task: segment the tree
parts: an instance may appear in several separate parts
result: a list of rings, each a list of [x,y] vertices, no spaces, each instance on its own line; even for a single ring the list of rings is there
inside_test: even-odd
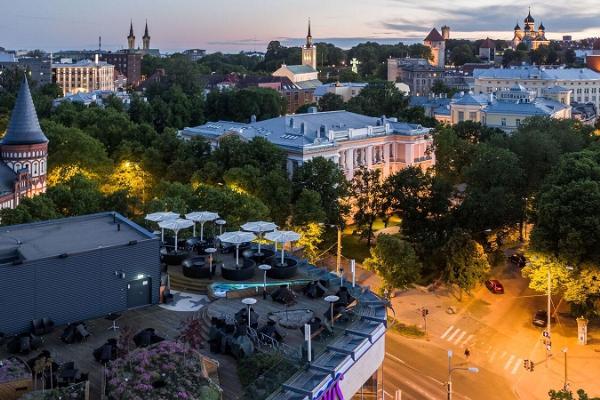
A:
[[[307,189],[303,189],[292,207],[293,212],[292,215],[292,221],[295,226],[303,226],[309,223],[323,223],[326,219],[326,214],[323,208],[320,194],[315,191]]]
[[[373,234],[373,225],[376,219],[384,214],[386,210],[385,206],[383,185],[381,181],[381,172],[379,169],[369,170],[363,166],[354,172],[354,177],[351,183],[351,191],[355,209],[353,217],[355,224],[362,229],[361,237],[366,237],[368,246],[370,247]]]
[[[461,66],[467,63],[478,63],[480,62],[479,58],[475,56],[472,46],[468,44],[463,44],[453,48],[450,53],[450,61],[456,66]]]
[[[323,236],[324,229],[323,225],[313,222],[309,222],[300,226],[296,226],[295,231],[300,233],[301,237],[296,243],[297,246],[303,249],[303,257],[307,259],[312,264],[316,264],[321,255],[321,251],[318,246],[323,242],[322,236]]]
[[[600,400],[600,398],[596,397],[590,398],[584,390],[582,389],[577,390],[577,398],[574,397],[573,393],[569,390],[562,389],[557,391],[555,390],[550,390],[548,394],[550,400]]]
[[[319,99],[318,105],[319,111],[330,111],[343,110],[345,105],[343,98],[339,95],[332,93],[327,93]]]
[[[2,221],[2,225],[12,225],[53,219],[61,217],[57,211],[54,202],[47,196],[43,194],[30,198],[25,198],[21,199],[19,205],[14,209],[4,209],[0,210],[0,220]]]
[[[369,116],[378,117],[385,115],[389,117],[401,117],[402,111],[408,108],[408,98],[401,92],[398,89],[393,82],[381,82],[373,82],[361,90],[358,95],[348,101],[345,108],[349,111]]]
[[[600,260],[600,251],[597,244],[600,239],[600,218],[597,214],[589,212],[600,206],[600,150],[585,150],[581,152],[565,155],[547,178],[537,200],[537,223],[532,233],[532,243],[535,248],[545,251],[574,263]]]
[[[458,136],[455,127],[442,126],[437,128],[433,135],[433,150],[436,157],[435,170],[437,175],[444,178],[453,183],[460,183],[464,182],[464,170],[471,162],[475,148],[474,144],[467,140]]]
[[[484,281],[490,271],[490,266],[486,255],[482,246],[471,238],[469,234],[461,230],[455,230],[450,237],[443,250],[446,260],[444,274],[444,280],[449,284],[453,284],[458,286],[462,297],[462,291],[470,292],[476,285]]]
[[[81,174],[76,174],[68,180],[62,183],[56,185],[48,189],[47,195],[57,207],[58,212],[65,216],[74,216],[94,213],[102,211],[102,207],[103,197],[96,183]]]
[[[466,185],[465,198],[458,211],[459,225],[474,232],[511,226],[523,221],[524,207],[525,185],[523,177],[524,173],[519,165],[519,161],[516,155],[508,150],[498,148],[485,144],[480,144],[475,151],[471,165],[465,169],[465,179]]]
[[[349,185],[344,175],[338,166],[333,161],[320,157],[316,157],[304,163],[295,170],[292,183],[293,187],[292,192],[292,196],[297,199],[305,189],[318,193],[321,201],[321,208],[326,214],[326,218],[325,222],[329,224],[342,225],[348,208],[344,201],[349,193]]]
[[[364,261],[364,266],[368,269],[377,273],[384,280],[385,285],[388,289],[397,288],[403,289],[420,278],[422,266],[411,244],[394,235],[380,234],[377,238],[376,246],[370,249],[371,256]]]
[[[418,167],[413,166],[404,169],[388,177],[384,184],[384,198],[387,203],[384,208],[388,209],[399,216],[402,221],[402,231],[406,238],[412,243],[422,260],[426,262],[433,260],[447,239],[447,233],[450,229],[454,210],[450,200],[453,192],[452,186],[444,179]],[[429,264],[436,265],[435,261]]]
[[[206,186],[200,186],[197,190],[195,208],[206,209],[215,211],[227,221],[229,227],[238,227],[245,222],[255,220],[263,220],[267,218],[269,214],[269,210],[265,204],[255,197],[245,194],[236,192],[226,187],[221,188]]]

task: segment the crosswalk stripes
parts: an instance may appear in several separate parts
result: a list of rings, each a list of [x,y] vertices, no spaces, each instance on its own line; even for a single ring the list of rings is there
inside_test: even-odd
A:
[[[511,354],[505,351],[494,349],[489,345],[482,341],[478,341],[475,335],[451,325],[444,331],[440,337],[441,339],[451,343],[456,346],[466,347],[469,346],[481,345],[480,354],[483,354],[489,363],[500,362],[504,362],[504,370],[513,375],[517,374],[521,365],[523,360],[514,354]],[[486,347],[485,351],[482,347]]]
[[[514,355],[511,355],[509,359],[506,362],[504,366],[504,369],[507,370],[510,366],[515,357]]]
[[[441,336],[440,338],[443,339],[454,329],[454,327],[452,324]]]

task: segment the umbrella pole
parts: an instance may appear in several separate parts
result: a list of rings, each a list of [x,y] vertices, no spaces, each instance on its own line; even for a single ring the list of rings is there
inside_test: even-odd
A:
[[[258,252],[260,255],[261,251],[261,246],[262,234],[259,233],[258,249]]]
[[[239,266],[239,244],[237,244],[236,247],[236,266]]]
[[[202,242],[203,238],[203,230],[204,222],[201,222],[201,228],[200,239]]]
[[[165,243],[164,242],[164,228],[161,228],[161,242]]]
[[[285,243],[282,243],[281,259],[281,263],[283,266],[284,262],[284,247]]]
[[[178,248],[178,232],[179,231],[175,230],[175,252],[177,252]]]
[[[193,229],[193,237],[196,237],[196,223],[194,220]]]

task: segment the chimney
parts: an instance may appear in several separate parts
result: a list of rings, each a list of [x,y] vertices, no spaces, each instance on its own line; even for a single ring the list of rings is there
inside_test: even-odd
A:
[[[303,136],[306,132],[306,124],[303,122],[302,122],[300,127],[300,131]]]
[[[95,54],[95,58],[94,61],[97,66],[99,63],[99,55],[97,54]]]

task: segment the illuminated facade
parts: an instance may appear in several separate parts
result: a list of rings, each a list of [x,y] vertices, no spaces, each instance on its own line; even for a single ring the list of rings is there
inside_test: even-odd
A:
[[[98,90],[114,90],[115,70],[114,66],[99,60],[97,55],[95,61],[88,60],[84,60],[71,64],[53,64],[52,66],[54,81],[62,90],[64,95],[85,92],[90,92]]]
[[[21,198],[34,196],[46,191],[48,140],[41,129],[33,103],[26,77],[21,86],[6,133],[0,143],[0,153],[2,160],[0,164],[0,209],[15,208],[19,203]]]

